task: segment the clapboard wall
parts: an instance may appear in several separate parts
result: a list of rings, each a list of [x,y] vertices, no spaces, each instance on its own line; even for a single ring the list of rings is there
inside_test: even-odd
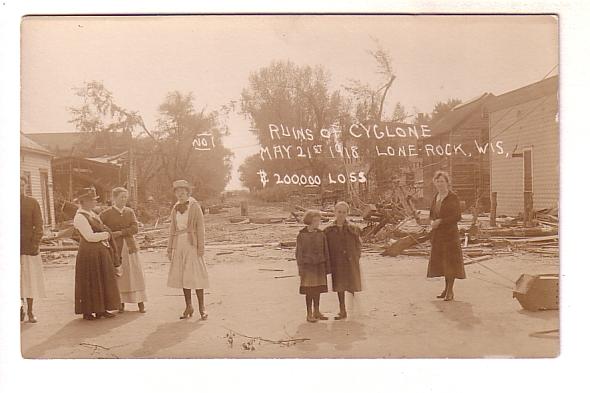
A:
[[[33,151],[21,149],[21,173],[30,177],[30,196],[34,197],[39,203],[42,211],[44,226],[55,226],[55,214],[53,192],[53,180],[51,166],[51,156]],[[47,196],[48,200],[49,212],[44,208],[45,204],[43,196],[41,176],[44,171],[48,174],[48,187],[49,191]]]
[[[490,133],[492,141],[502,141],[505,154],[491,154],[491,192],[497,192],[497,214],[514,216],[524,211],[524,164],[521,155],[524,150],[528,149],[532,150],[532,182],[534,210],[558,206],[559,196],[559,144],[558,101],[557,90],[549,94],[509,106],[496,111],[490,112]]]

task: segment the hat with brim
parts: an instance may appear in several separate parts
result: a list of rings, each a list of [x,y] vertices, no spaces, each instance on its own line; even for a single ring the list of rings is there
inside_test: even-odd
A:
[[[92,187],[87,187],[89,188],[84,188],[80,190],[79,191],[76,195],[74,199],[76,202],[80,202],[84,200],[96,200],[100,198],[96,194],[96,189]]]
[[[175,190],[179,188],[184,188],[189,191],[190,191],[192,187],[190,185],[188,181],[184,180],[178,180],[173,182],[173,190]]]

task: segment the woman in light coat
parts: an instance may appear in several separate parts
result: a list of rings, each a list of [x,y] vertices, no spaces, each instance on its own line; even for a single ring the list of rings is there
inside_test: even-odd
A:
[[[200,316],[203,321],[209,317],[204,306],[204,289],[209,287],[208,273],[204,260],[204,222],[203,213],[199,204],[190,194],[191,188],[187,180],[178,180],[173,183],[173,187],[177,200],[171,212],[171,222],[167,254],[171,263],[167,286],[174,288],[182,288],[184,293],[186,307],[179,319],[186,319],[192,317],[194,310],[192,305],[191,292],[194,288],[197,297]]]

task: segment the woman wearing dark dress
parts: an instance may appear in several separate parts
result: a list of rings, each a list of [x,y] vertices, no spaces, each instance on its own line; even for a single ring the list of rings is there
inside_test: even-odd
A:
[[[121,265],[116,244],[113,240],[111,232],[102,222],[99,217],[93,210],[96,205],[97,196],[93,188],[82,189],[76,199],[80,206],[74,218],[74,227],[80,236],[80,240],[75,269],[75,314],[82,314],[84,319],[91,320],[103,317],[108,318],[115,316],[107,311],[118,309],[121,301],[115,275],[115,266]]]
[[[340,201],[336,204],[334,209],[335,215],[335,221],[328,226],[324,231],[328,244],[330,258],[332,278],[332,290],[338,294],[340,312],[334,319],[339,320],[347,318],[347,313],[345,303],[345,292],[347,291],[353,294],[362,291],[360,266],[361,246],[360,232],[359,228],[347,222],[347,216],[349,212],[349,205],[345,202]]]
[[[461,219],[460,203],[457,195],[450,190],[450,182],[448,174],[442,171],[437,171],[433,179],[437,192],[432,202],[430,211],[431,227],[431,253],[428,266],[427,277],[445,277],[445,287],[443,291],[437,298],[442,298],[446,301],[452,301],[454,297],[454,279],[465,279],[466,277],[463,260],[459,232],[457,224]]]
[[[326,237],[319,227],[321,220],[321,214],[319,211],[309,210],[303,215],[303,221],[306,226],[298,233],[296,244],[296,258],[300,280],[299,294],[304,294],[306,298],[307,316],[307,321],[312,323],[318,320],[328,320],[319,310],[320,294],[327,292],[327,276],[330,272],[330,264],[328,247]]]

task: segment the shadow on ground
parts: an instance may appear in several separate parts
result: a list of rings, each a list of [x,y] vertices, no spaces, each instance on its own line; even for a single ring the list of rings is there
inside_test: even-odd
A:
[[[22,353],[24,358],[42,358],[45,353],[61,348],[67,347],[71,348],[81,345],[85,345],[90,339],[104,335],[136,319],[143,314],[135,313],[127,313],[123,314],[118,314],[115,318],[90,321],[79,318],[72,320],[54,334],[42,342],[30,348],[26,353]]]
[[[294,337],[304,337],[311,340],[297,344],[296,349],[306,352],[313,352],[318,350],[320,344],[331,344],[335,350],[342,351],[351,350],[353,343],[366,340],[366,337],[364,325],[355,321],[340,321],[329,324],[325,323],[312,323],[304,322],[298,327]]]

